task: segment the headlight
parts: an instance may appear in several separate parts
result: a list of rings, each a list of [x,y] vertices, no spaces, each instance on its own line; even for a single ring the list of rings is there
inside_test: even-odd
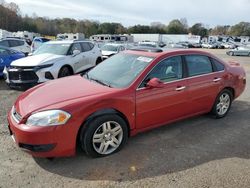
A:
[[[35,126],[49,126],[62,125],[66,123],[69,119],[71,116],[70,114],[64,111],[60,110],[50,110],[48,111],[44,111],[33,114],[29,117],[26,123],[26,125]]]

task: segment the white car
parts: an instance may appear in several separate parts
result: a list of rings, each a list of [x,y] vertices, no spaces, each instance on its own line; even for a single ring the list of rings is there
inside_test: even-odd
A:
[[[51,40],[43,37],[35,37],[32,42],[31,47],[31,52],[33,52],[39,48],[43,43],[50,41]]]
[[[116,54],[120,52],[120,51],[124,51],[125,50],[125,46],[122,44],[112,43],[108,43],[101,47],[102,53],[102,59],[104,60],[110,57],[111,56]]]
[[[72,75],[84,71],[93,67],[102,61],[100,49],[93,43],[89,41],[51,41],[45,43],[37,50],[30,56],[12,62],[10,67],[4,69],[5,79],[6,77],[6,83],[12,88],[25,88],[41,83],[58,78]]]
[[[26,55],[28,55],[31,51],[31,49],[27,42],[26,43],[25,39],[11,38],[4,38],[6,39],[1,39],[0,42],[0,46],[8,47],[15,50],[22,52]]]

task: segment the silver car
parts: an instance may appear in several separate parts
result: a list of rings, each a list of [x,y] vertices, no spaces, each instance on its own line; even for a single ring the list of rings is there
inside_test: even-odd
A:
[[[238,47],[237,48],[230,50],[226,52],[228,54],[226,55],[235,56],[250,56],[250,48]]]

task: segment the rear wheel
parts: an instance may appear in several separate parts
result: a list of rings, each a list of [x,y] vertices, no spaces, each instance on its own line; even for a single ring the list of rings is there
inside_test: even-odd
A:
[[[231,91],[226,89],[224,89],[217,97],[211,112],[212,112],[212,113],[215,117],[216,118],[221,118],[225,117],[230,109],[233,97]]]
[[[234,54],[231,50],[229,53],[230,56],[234,56]]]
[[[92,157],[104,157],[108,155],[112,154],[120,150],[127,141],[128,137],[128,131],[126,123],[120,116],[113,114],[115,115],[107,115],[98,117],[91,121],[87,126],[86,130],[83,129],[80,135],[80,142],[82,147],[87,154],[88,155]]]
[[[60,78],[68,76],[73,75],[72,70],[71,72],[70,68],[65,66],[66,67],[62,67],[59,72],[58,78]]]

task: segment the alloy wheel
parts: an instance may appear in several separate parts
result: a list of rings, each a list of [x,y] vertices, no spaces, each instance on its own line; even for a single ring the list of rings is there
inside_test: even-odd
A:
[[[231,101],[230,97],[228,93],[222,93],[216,106],[217,113],[221,116],[222,116],[227,113],[228,110],[230,106]]]
[[[105,155],[109,154],[115,151],[120,145],[122,141],[123,137],[123,130],[120,124],[114,121],[108,121],[104,123],[97,128],[93,136],[92,141],[93,147],[96,152],[100,154]]]

